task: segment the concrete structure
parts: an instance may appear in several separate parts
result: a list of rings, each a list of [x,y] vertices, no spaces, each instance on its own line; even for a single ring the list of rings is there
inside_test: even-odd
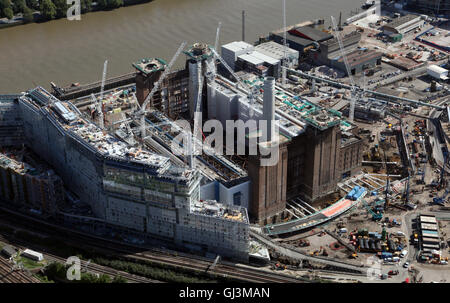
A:
[[[260,165],[260,161],[257,156],[248,157],[248,174],[252,183],[251,201],[249,205],[249,214],[259,222],[268,221],[281,209],[285,199],[301,196],[308,201],[314,201],[336,190],[337,182],[347,175],[352,175],[360,169],[362,158],[362,140],[355,135],[356,127],[342,119],[341,114],[331,110],[326,110],[303,99],[294,96],[278,87],[275,87],[275,110],[274,117],[280,133],[280,146],[279,163],[273,167],[264,167]],[[245,122],[250,120],[248,95],[227,80],[218,77],[215,88],[208,86],[208,104],[214,104],[216,112],[209,112],[210,117],[214,117],[223,122],[230,119],[240,119]],[[253,119],[257,121],[264,118],[264,103],[265,96],[257,93],[255,97]],[[266,92],[263,81],[258,76],[247,74],[241,74],[242,78],[258,92],[262,89]],[[266,201],[268,192],[279,195],[279,199],[271,198]],[[212,88],[216,90],[216,98],[212,100],[210,92]],[[249,130],[249,139],[256,131]],[[284,187],[285,193],[279,190]]]
[[[16,207],[24,207],[29,209],[33,209],[42,213],[49,214],[55,214],[57,211],[57,204],[64,202],[64,190],[62,181],[60,177],[56,175],[52,169],[45,168],[45,166],[39,167],[33,167],[26,163],[14,160],[12,157],[24,157],[20,151],[10,151],[6,154],[4,153],[0,154],[0,197],[7,201],[13,202]]]
[[[235,64],[235,70],[243,70],[257,74],[264,77],[269,76],[279,77],[281,70],[281,60],[276,59],[271,56],[266,55],[255,50],[256,51],[249,52],[245,54],[239,55]]]
[[[350,70],[352,75],[363,72],[365,70],[376,66],[381,64],[382,53],[376,51],[365,49],[357,49],[346,54],[349,65]],[[339,55],[339,57],[331,59],[327,65],[331,67],[336,68],[344,72],[347,76],[347,73],[343,57]]]
[[[187,69],[171,72],[163,81],[160,86],[161,88],[155,93],[150,101],[149,106],[151,108],[156,108],[170,117],[176,117],[180,114],[187,112],[189,108],[189,73]],[[136,97],[140,105],[142,104],[152,89],[154,84],[162,74],[166,66],[166,61],[158,58],[146,58],[132,64],[135,69],[136,67],[136,75],[135,79],[136,83]]]
[[[200,198],[203,200],[215,200],[225,205],[231,205],[240,206],[248,209],[251,201],[251,182],[248,176],[243,178],[236,179],[226,182],[221,182],[217,181],[217,180],[201,186],[201,191]]]
[[[423,27],[424,23],[424,20],[420,17],[421,16],[408,14],[408,15],[403,16],[393,20],[393,21],[387,24],[382,27],[383,31],[384,34],[388,35],[393,33],[396,34],[400,34],[404,35],[410,32],[415,30],[415,29]]]
[[[17,253],[15,249],[11,246],[9,245],[5,245],[2,249],[1,251],[2,255],[3,255],[8,258],[15,257],[15,256]]]
[[[272,58],[279,61],[284,62],[284,45],[271,41],[256,45],[255,50],[262,54],[263,54]],[[287,47],[286,51],[287,53],[287,67],[293,67],[298,65],[299,55],[298,51],[291,48]]]
[[[144,150],[131,147],[99,129],[96,125],[84,119],[76,107],[71,103],[57,100],[41,87],[37,87],[19,98],[18,102],[24,129],[25,143],[55,169],[62,179],[66,187],[78,196],[79,200],[90,205],[94,215],[106,223],[145,235],[172,241],[176,244],[196,250],[219,253],[223,256],[244,260],[248,260],[248,218],[246,209],[238,206],[226,206],[213,201],[200,201],[200,171],[173,166],[167,158]]]
[[[243,41],[236,41],[221,46],[221,55],[222,57],[229,66],[234,70],[236,70],[235,64],[239,56],[249,53],[250,53],[254,51],[254,46]]]
[[[25,141],[23,130],[23,122],[20,113],[18,100],[21,95],[0,95],[0,146],[13,146],[17,147],[21,146]]]
[[[440,80],[444,80],[444,81],[448,80],[448,70],[436,65],[431,65],[427,67],[427,74],[435,79]]]
[[[164,70],[167,64],[164,60],[157,58],[144,58],[139,61],[132,64],[137,70],[136,77],[136,96],[138,101],[141,106],[145,100],[152,89],[154,84],[158,79]],[[151,99],[150,106],[154,105],[153,104]]]
[[[298,27],[294,27],[288,30],[286,40],[289,47],[294,49],[302,53],[307,49],[316,46],[320,43],[328,40],[332,38],[330,34],[310,26],[302,26]],[[283,31],[271,32],[269,38],[270,39],[280,44],[283,44],[284,35]]]
[[[187,55],[186,68],[189,72],[189,116],[192,120],[194,117],[194,113],[198,107],[200,111],[203,111],[203,104],[196,105],[198,102],[204,99],[198,96],[203,94],[203,89],[200,88],[200,84],[205,89],[206,85],[203,85],[207,82],[211,82],[215,78],[216,70],[215,59],[210,46],[204,43],[194,43],[189,49],[183,52]]]

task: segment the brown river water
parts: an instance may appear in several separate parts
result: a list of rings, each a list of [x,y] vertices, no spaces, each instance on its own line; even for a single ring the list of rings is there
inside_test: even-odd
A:
[[[219,42],[222,44],[241,39],[241,18],[242,10],[246,10],[246,41],[251,43],[257,40],[260,35],[268,35],[269,31],[281,28],[283,24],[282,11],[282,0],[155,0],[148,3],[125,7],[110,11],[94,12],[82,15],[80,21],[70,21],[63,19],[37,24],[35,23],[0,29],[0,94],[21,92],[38,85],[49,88],[51,80],[62,87],[73,82],[87,83],[101,80],[104,59],[109,60],[107,77],[115,76],[133,71],[131,63],[143,57],[161,57],[169,61],[181,42],[207,42],[214,45],[216,29],[219,21],[223,23]],[[288,25],[323,17],[327,23],[331,14],[337,18],[342,11],[343,19],[349,16],[351,11],[361,6],[363,0],[286,0]],[[185,56],[181,55],[177,63],[179,67],[183,64]]]

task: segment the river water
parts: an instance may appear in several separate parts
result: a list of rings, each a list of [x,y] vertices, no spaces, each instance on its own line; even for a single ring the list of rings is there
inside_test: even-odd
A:
[[[61,86],[68,85],[73,82],[87,83],[101,80],[104,59],[108,60],[108,78],[133,71],[131,63],[143,57],[161,57],[169,61],[181,42],[207,42],[214,45],[216,29],[219,21],[223,23],[219,42],[222,44],[241,39],[241,18],[242,10],[246,10],[246,41],[251,43],[257,40],[260,35],[266,35],[272,30],[282,28],[282,0],[155,0],[148,3],[121,8],[111,11],[94,12],[82,15],[80,21],[70,21],[62,19],[39,24],[33,23],[0,30],[0,94],[21,92],[38,85],[49,88],[50,80]],[[330,15],[337,17],[341,11],[344,19],[350,15],[350,11],[360,7],[362,0],[286,0],[288,25],[318,18],[329,20]],[[182,54],[177,63],[180,67],[183,63],[184,57]]]

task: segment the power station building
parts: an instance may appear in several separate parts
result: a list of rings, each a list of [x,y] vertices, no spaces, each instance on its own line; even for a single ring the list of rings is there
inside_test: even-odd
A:
[[[168,158],[140,149],[132,147],[110,135],[91,122],[84,119],[79,111],[72,103],[58,100],[41,87],[36,87],[20,97],[17,104],[23,125],[24,143],[44,160],[51,165],[63,181],[66,188],[77,195],[80,201],[89,204],[95,217],[106,223],[146,235],[171,241],[181,246],[243,260],[248,260],[248,217],[246,208],[220,204],[215,201],[200,201],[200,176],[199,171],[173,165]]]
[[[287,200],[297,197],[301,197],[306,201],[313,202],[334,192],[340,180],[354,174],[361,169],[362,159],[362,140],[356,135],[357,127],[344,120],[339,112],[327,110],[289,93],[278,87],[273,87],[274,103],[274,119],[279,129],[279,149],[278,160],[274,165],[266,166],[261,164],[262,156],[258,155],[248,156],[248,174],[251,181],[251,199],[248,206],[249,215],[252,220],[260,224],[265,224],[270,222],[284,210]],[[264,118],[264,108],[270,101],[264,96],[271,91],[264,84],[265,80],[254,75],[246,74],[246,83],[251,83],[255,91],[264,90],[263,96],[256,94],[252,112],[248,94],[219,75],[213,85],[208,85],[208,118],[218,119],[224,125],[227,120],[240,120],[247,122],[252,119],[258,122]],[[250,125],[248,125],[247,140],[257,133],[256,129],[252,129]],[[214,97],[211,90],[215,91]]]

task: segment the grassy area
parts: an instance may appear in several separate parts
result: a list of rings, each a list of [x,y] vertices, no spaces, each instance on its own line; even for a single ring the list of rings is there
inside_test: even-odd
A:
[[[35,261],[25,257],[19,256],[18,255],[15,259],[17,263],[19,263],[21,262],[26,269],[30,269],[31,270],[39,268],[45,267],[47,263],[45,260],[38,262]]]
[[[148,261],[141,264],[133,262],[121,260],[111,260],[103,258],[94,259],[95,263],[120,270],[133,274],[140,275],[151,279],[168,282],[183,283],[218,283],[220,278],[214,278],[206,274],[198,272],[191,272],[189,273],[185,272],[181,269],[177,272],[167,267],[161,266]]]
[[[13,235],[17,238],[37,245],[41,245],[49,248],[53,254],[63,257],[76,256],[83,260],[93,260],[95,263],[149,278],[161,281],[180,283],[211,283],[235,281],[234,279],[217,276],[213,274],[200,272],[188,269],[179,268],[175,266],[162,264],[155,262],[145,261],[138,263],[134,260],[130,259],[124,259],[118,256],[112,255],[106,255],[93,249],[85,249],[71,246],[57,239],[40,237],[29,233],[25,231],[16,231]],[[22,258],[27,260],[22,260],[25,267],[31,269],[37,268],[42,266],[27,258]],[[95,281],[90,277],[86,277],[86,280]],[[120,280],[115,282],[124,282]]]
[[[90,273],[81,273],[80,281],[75,280],[71,281],[67,280],[67,271],[70,266],[62,264],[61,263],[53,262],[46,267],[44,271],[44,275],[38,279],[45,281],[43,282],[49,283],[49,281],[53,281],[65,283],[127,283],[126,279],[120,276],[116,276],[113,280],[109,275],[102,274],[98,276]]]

